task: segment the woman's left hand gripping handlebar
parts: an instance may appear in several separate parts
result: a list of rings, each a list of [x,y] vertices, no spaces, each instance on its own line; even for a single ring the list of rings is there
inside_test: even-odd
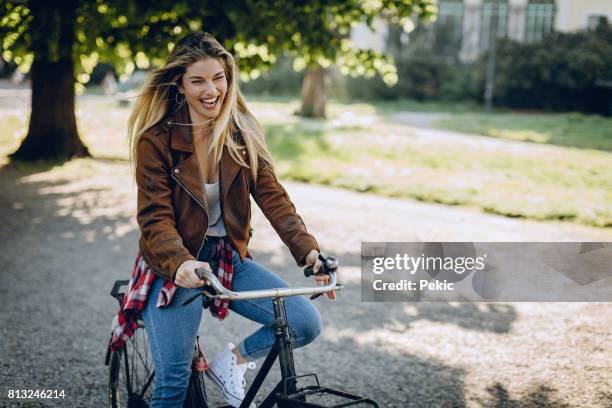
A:
[[[312,265],[314,273],[313,277],[317,286],[323,286],[328,284],[330,277],[327,273],[318,272],[322,266],[322,262],[319,258],[319,253],[316,249],[312,249],[307,255],[305,259],[307,265]],[[336,300],[336,292],[332,290],[326,293],[328,298],[331,300]]]

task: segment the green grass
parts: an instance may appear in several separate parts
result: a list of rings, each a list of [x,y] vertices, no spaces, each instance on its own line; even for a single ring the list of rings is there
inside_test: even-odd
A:
[[[485,126],[501,130],[491,136],[536,143],[480,143],[472,138],[451,138],[447,139],[416,137],[409,127],[388,122],[379,105],[366,103],[344,104],[332,101],[328,107],[329,118],[325,120],[302,119],[292,114],[300,105],[296,99],[249,98],[251,108],[265,127],[267,142],[274,158],[277,171],[281,178],[317,183],[394,197],[411,198],[426,202],[475,207],[490,213],[541,220],[566,220],[599,227],[612,227],[612,156],[609,138],[610,120],[595,116],[538,114],[498,113],[488,116],[472,113],[448,113],[441,126],[472,132]],[[125,129],[129,110],[104,97],[79,98],[77,111],[80,130],[92,153],[100,159],[126,160],[128,155],[125,139]],[[5,154],[18,146],[18,136],[25,133],[25,116],[7,114],[0,117],[0,151]]]
[[[291,115],[298,102],[284,103],[269,101],[254,104],[254,109],[265,126],[268,144],[276,161],[277,170],[281,177],[397,197],[412,198],[426,202],[476,207],[486,212],[512,217],[542,220],[567,220],[600,227],[612,227],[612,154],[605,150],[581,149],[524,143],[503,145],[480,144],[472,139],[447,140],[415,138],[408,127],[386,122],[373,105],[331,103],[329,107],[330,118],[326,121],[302,119]],[[582,146],[598,146],[599,135],[606,135],[603,118],[586,116],[580,119],[597,129],[591,141],[588,133],[567,138],[582,138]],[[507,115],[510,125],[523,118],[532,120],[537,130],[538,123],[533,114],[497,114],[501,118]],[[575,120],[575,115],[564,115],[568,121]],[[548,121],[551,115],[538,115]],[[469,114],[449,114],[459,116]]]
[[[374,101],[362,99],[330,98],[331,105],[336,105],[367,106],[374,112],[381,114],[393,113],[399,111],[424,112],[436,113],[443,112],[461,113],[470,112],[481,112],[483,109],[482,105],[472,102],[448,102],[428,101],[422,102],[414,100],[405,99],[395,100],[378,100]],[[273,103],[287,103],[296,101],[296,96],[292,95],[247,95],[246,97],[250,102]],[[505,109],[496,109],[496,112],[503,112],[508,111]]]
[[[579,148],[612,151],[612,118],[606,118],[596,115],[586,115],[579,113],[556,114],[552,113],[495,113],[491,114],[477,113],[456,113],[448,115],[436,122],[435,126],[455,131],[479,134],[487,136],[512,140]]]

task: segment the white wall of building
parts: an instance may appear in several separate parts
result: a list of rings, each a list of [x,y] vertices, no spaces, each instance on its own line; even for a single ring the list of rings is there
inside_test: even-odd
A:
[[[612,24],[612,0],[556,0],[557,8],[557,14],[555,22],[555,29],[559,31],[574,31],[588,28],[588,24],[589,16],[600,15],[606,16]]]

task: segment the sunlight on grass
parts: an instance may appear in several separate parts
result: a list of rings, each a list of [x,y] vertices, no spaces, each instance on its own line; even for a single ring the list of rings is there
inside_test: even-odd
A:
[[[28,117],[11,112],[1,116],[0,125],[0,156],[5,156],[11,153],[17,149],[22,138],[24,137],[27,130],[27,123]]]
[[[496,130],[491,133],[505,139],[534,142],[542,145],[536,146],[527,144],[506,149],[489,146],[481,146],[454,141],[426,140],[414,138],[408,127],[387,124],[380,116],[372,115],[365,121],[358,115],[346,114],[349,105],[338,105],[333,109],[334,115],[326,122],[292,118],[290,127],[271,120],[264,120],[268,143],[277,163],[277,169],[282,177],[397,197],[408,197],[423,201],[452,205],[468,205],[493,213],[507,216],[545,220],[570,220],[602,227],[612,227],[612,154],[600,151],[569,149],[545,146],[551,136],[543,131],[519,130]],[[329,124],[342,123],[342,118],[359,118],[345,127],[334,127]]]
[[[596,115],[586,115],[579,113],[495,113],[491,114],[475,113],[455,113],[446,115],[434,124],[442,128],[467,133],[479,134],[499,138],[522,141],[551,144],[561,146],[612,151],[612,118],[606,118]]]
[[[552,137],[548,134],[527,129],[518,130],[514,130],[498,129],[492,128],[485,131],[485,135],[509,140],[510,140],[539,143],[548,143]]]
[[[253,111],[265,128],[267,142],[275,160],[276,171],[283,178],[435,203],[476,207],[484,211],[507,216],[547,220],[568,220],[601,227],[612,227],[612,119],[576,114],[537,114],[497,113],[490,115],[468,112],[445,114],[438,126],[510,140],[507,145],[480,143],[472,138],[457,137],[448,139],[417,137],[408,126],[388,123],[380,107],[368,103],[346,104],[333,102],[328,105],[328,120],[299,118],[293,114],[300,107],[297,99],[247,98]],[[122,161],[128,158],[126,131],[129,108],[121,107],[117,102],[101,96],[79,98],[77,109],[79,128],[83,138],[95,157]],[[4,155],[17,148],[19,140],[26,132],[27,118],[11,111],[0,117],[0,151]],[[89,170],[86,162],[81,162],[79,172],[86,174]]]

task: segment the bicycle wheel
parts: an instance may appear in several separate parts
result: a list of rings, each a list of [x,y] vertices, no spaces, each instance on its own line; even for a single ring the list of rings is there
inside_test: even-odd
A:
[[[121,350],[111,354],[109,369],[109,407],[114,408],[149,408],[154,382],[154,372],[152,358],[149,349],[147,336],[143,321],[139,320],[137,329]],[[204,373],[193,369],[191,374],[183,408],[208,408],[204,380]],[[197,357],[197,349],[194,349],[194,357]]]
[[[154,374],[152,358],[149,350],[147,337],[143,322],[138,320],[138,328],[122,349],[111,354],[109,369],[109,407],[114,408],[148,408],[153,389]]]

